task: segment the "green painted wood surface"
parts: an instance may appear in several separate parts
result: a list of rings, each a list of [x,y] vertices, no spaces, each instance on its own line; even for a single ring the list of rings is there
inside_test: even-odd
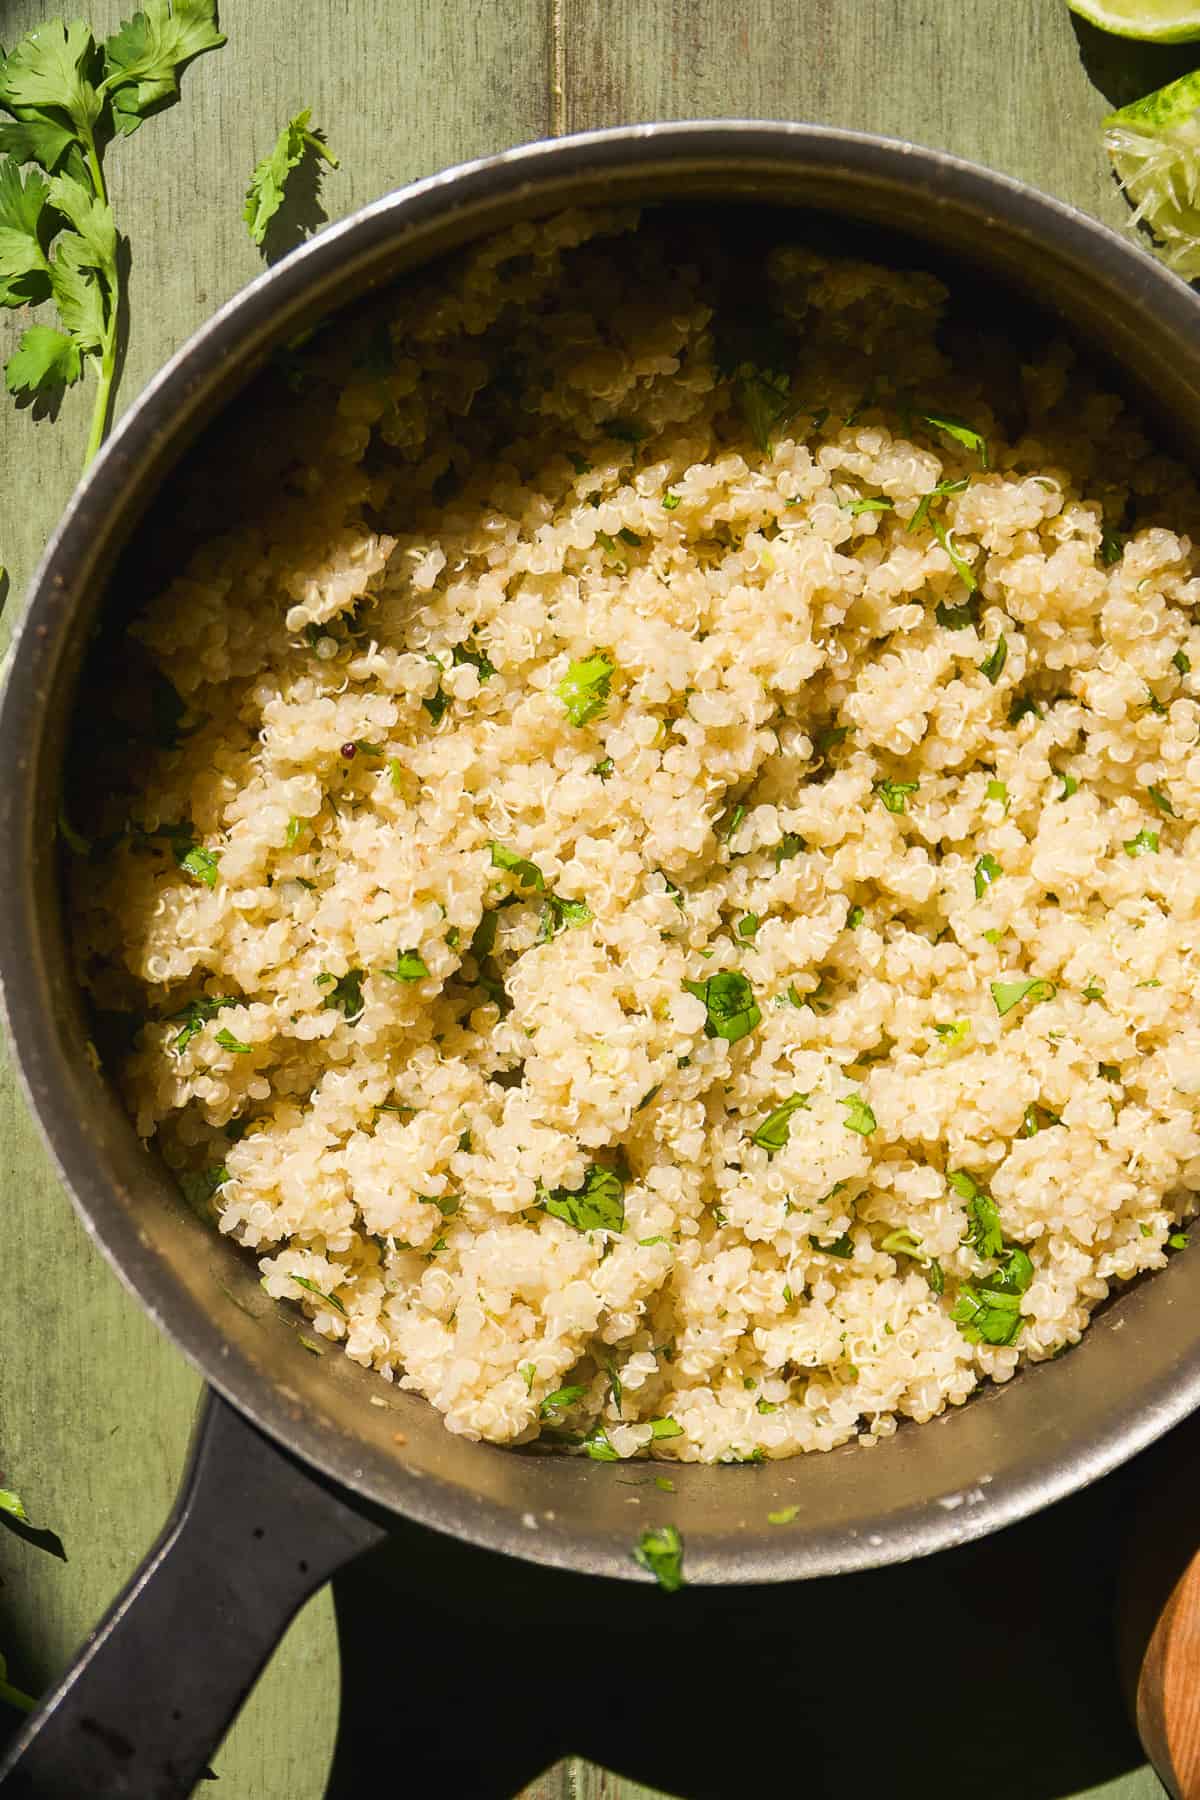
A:
[[[1191,66],[1187,49],[1158,53],[1106,40],[1073,22],[1058,0],[632,0],[224,0],[228,46],[187,73],[182,104],[112,151],[108,166],[117,221],[132,241],[131,339],[118,410],[190,331],[262,266],[238,216],[246,177],[287,115],[308,104],[343,163],[323,181],[323,207],[333,219],[391,187],[447,164],[548,133],[656,117],[755,116],[807,119],[885,132],[953,150],[1022,177],[1119,225],[1125,210],[1106,173],[1097,127],[1107,109]],[[7,1070],[0,1070],[0,1484],[20,1489],[32,1518],[62,1535],[65,1563],[0,1530],[0,1646],[14,1680],[36,1690],[51,1680],[155,1536],[178,1477],[199,1384],[86,1243]],[[338,1710],[338,1659],[329,1593],[301,1614],[216,1760],[221,1800],[315,1800],[326,1791]],[[0,403],[0,553],[12,582],[4,636],[37,556],[75,481],[88,396],[72,393],[53,422]],[[526,1800],[652,1800],[652,1791],[578,1761],[551,1769],[525,1790]],[[0,35],[7,44],[55,9],[39,0],[0,0]],[[1161,1789],[1144,1768],[1087,1790],[1093,1800],[1147,1800]],[[124,15],[118,0],[96,0],[92,17],[101,36]],[[8,354],[22,321],[0,317],[0,354]]]

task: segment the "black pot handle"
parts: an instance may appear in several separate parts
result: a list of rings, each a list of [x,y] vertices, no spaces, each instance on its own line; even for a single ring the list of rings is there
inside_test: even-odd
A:
[[[89,1636],[70,1670],[31,1717],[0,1766],[0,1791],[9,1800],[187,1800],[286,1626],[304,1601],[339,1567],[386,1537],[386,1525],[276,1446],[210,1390],[201,1404],[188,1465],[173,1510],[161,1537],[99,1626]]]

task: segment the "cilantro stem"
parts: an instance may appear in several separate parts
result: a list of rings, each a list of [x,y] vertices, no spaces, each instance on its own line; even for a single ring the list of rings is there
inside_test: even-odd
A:
[[[110,306],[104,342],[102,347],[89,436],[82,464],[86,470],[97,453],[106,434],[116,363],[117,334],[116,330],[120,291],[115,268],[111,274]]]
[[[104,440],[107,430],[116,365],[117,325],[120,303],[120,281],[117,261],[115,257],[111,267],[102,271],[108,290],[108,303],[105,333],[101,351],[90,429],[83,460],[84,470],[90,465]],[[88,123],[81,120],[80,125],[82,131],[87,163],[96,197],[102,205],[107,205],[106,185],[93,131]]]

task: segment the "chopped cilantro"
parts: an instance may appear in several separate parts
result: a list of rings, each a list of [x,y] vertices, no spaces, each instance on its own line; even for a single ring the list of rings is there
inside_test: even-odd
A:
[[[856,1094],[841,1098],[838,1103],[847,1109],[847,1117],[842,1121],[846,1128],[864,1137],[874,1132],[877,1128],[877,1120],[869,1104]]]
[[[675,1438],[683,1435],[683,1427],[671,1417],[654,1418],[649,1421],[652,1434],[652,1441],[661,1441]]]
[[[397,952],[395,968],[379,971],[387,978],[400,983],[408,983],[427,978],[430,972],[420,953],[416,948]]]
[[[344,1304],[335,1294],[323,1291],[310,1279],[289,1273],[287,1277],[299,1286],[331,1305],[344,1316],[348,1316]]]
[[[978,1256],[986,1260],[998,1256],[1004,1247],[998,1209],[991,1197],[981,1189],[961,1170],[947,1177],[956,1192],[962,1195],[962,1188],[957,1185],[956,1176],[971,1182],[972,1192],[966,1199],[967,1227],[967,1239]]]
[[[989,779],[985,791],[985,798],[989,801],[999,801],[1007,807],[1008,801],[1008,792],[1006,784],[1002,781],[997,779]]]
[[[1132,840],[1124,840],[1123,847],[1126,854],[1132,858],[1159,852],[1159,833],[1142,828]]]
[[[603,651],[595,651],[589,657],[572,661],[564,677],[555,690],[573,726],[580,727],[604,714],[616,666]]]
[[[964,1283],[960,1288],[950,1316],[969,1343],[983,1342],[996,1346],[1008,1346],[1014,1343],[1023,1325],[1019,1295],[984,1291]]]
[[[0,1511],[23,1522],[28,1522],[28,1515],[19,1496],[14,1491],[0,1489]]]
[[[597,1424],[592,1431],[583,1441],[582,1446],[588,1456],[594,1460],[612,1462],[621,1460],[620,1454],[612,1446],[602,1425]]]
[[[513,873],[519,886],[532,888],[537,891],[544,891],[546,885],[543,873],[536,864],[493,840],[489,845],[492,866]]]
[[[729,844],[744,820],[748,810],[744,803],[738,802],[722,814],[714,826],[714,835],[720,840]]]
[[[823,1244],[814,1236],[810,1235],[810,1243],[813,1248],[824,1254],[843,1260],[850,1260],[853,1255],[853,1242],[848,1231],[829,1244]]]
[[[974,889],[976,898],[983,898],[989,886],[1003,874],[1002,866],[990,853],[986,853],[976,860],[974,872]]]
[[[1103,985],[1097,982],[1094,977],[1089,976],[1088,983],[1082,990],[1083,999],[1087,1002],[1102,1001],[1104,997],[1104,990]]]
[[[1111,567],[1121,559],[1123,552],[1123,540],[1117,533],[1107,532],[1102,535],[1100,550],[1100,558],[1104,567]]]
[[[683,1572],[683,1543],[677,1528],[671,1524],[644,1531],[632,1553],[635,1562],[653,1576],[663,1591],[676,1593],[685,1583]]]
[[[955,416],[941,411],[927,411],[917,415],[920,421],[943,433],[965,448],[974,452],[979,456],[981,468],[988,468],[988,455],[986,439],[977,431]]]
[[[585,902],[563,899],[552,893],[547,893],[544,903],[536,942],[541,943],[549,941],[565,927],[583,925],[593,918],[591,910]]]
[[[736,971],[721,971],[702,982],[684,981],[685,989],[704,1002],[707,1012],[705,1031],[708,1037],[719,1037],[731,1043],[736,1042],[753,1031],[761,1023],[761,1012],[755,1001],[752,987],[745,976]]]
[[[931,518],[930,522],[935,538],[950,560],[955,570],[966,586],[969,593],[975,593],[978,585],[971,567],[959,553],[954,545],[952,537],[937,518]]]
[[[1102,1078],[1115,1083],[1120,1083],[1122,1079],[1119,1065],[1101,1062],[1098,1065],[1098,1072]]]
[[[543,1210],[581,1231],[602,1230],[622,1232],[625,1224],[624,1183],[615,1171],[594,1163],[589,1169],[581,1187],[575,1190],[562,1188],[547,1190],[539,1185],[539,1204]]]
[[[801,1507],[797,1504],[793,1504],[767,1514],[768,1523],[774,1526],[784,1526],[793,1522],[799,1514]]]
[[[970,1019],[963,1018],[947,1023],[934,1023],[933,1030],[949,1048],[964,1040],[969,1035],[971,1028]]]
[[[993,686],[997,683],[1006,663],[1008,646],[1006,636],[1001,631],[991,652],[977,668]]]
[[[737,923],[737,934],[744,941],[753,943],[761,922],[758,914],[747,912]]]
[[[252,1047],[239,1041],[228,1028],[221,1028],[216,1034],[216,1043],[225,1050],[237,1054],[252,1054]]]
[[[1062,792],[1056,797],[1059,803],[1064,802],[1071,797],[1078,791],[1079,783],[1076,777],[1070,774],[1055,770],[1055,775],[1062,785]]]
[[[919,781],[905,782],[895,782],[888,780],[882,780],[876,783],[876,791],[886,810],[894,814],[905,814],[907,805],[907,796],[918,791]]]
[[[1190,673],[1192,666],[1190,659],[1182,649],[1173,654],[1172,663],[1177,670],[1182,676]]]
[[[584,458],[576,453],[568,453],[568,458],[572,465],[575,475],[580,476],[592,472],[592,465]]]
[[[233,996],[201,996],[187,1003],[182,1009],[166,1017],[168,1023],[183,1022],[173,1041],[173,1048],[182,1052],[203,1027],[220,1009],[239,1003]]]
[[[544,1419],[551,1419],[564,1410],[575,1405],[587,1392],[585,1385],[568,1385],[545,1397],[540,1404],[540,1416]]]
[[[953,481],[942,481],[922,496],[906,527],[909,532],[916,532],[925,523],[934,502],[942,497],[964,491],[969,485],[968,477]]]
[[[868,513],[881,513],[893,509],[893,503],[890,499],[879,497],[869,497],[841,503],[843,510],[847,510],[852,516]]]
[[[1044,978],[1028,978],[1010,982],[994,981],[989,984],[998,1015],[1003,1016],[1027,998],[1033,1003],[1051,1000],[1056,992],[1055,984]]]
[[[211,889],[215,888],[218,878],[219,853],[210,851],[199,845],[185,846],[181,839],[174,844],[176,859],[181,869]]]
[[[880,1245],[881,1250],[890,1255],[902,1255],[923,1260],[921,1253],[922,1239],[909,1229],[904,1228],[895,1230],[884,1237]]]
[[[631,547],[641,547],[643,538],[628,527],[621,527],[617,534],[620,539]]]
[[[287,848],[293,848],[305,827],[305,822],[294,815],[289,817],[285,833],[285,844]]]
[[[1007,722],[1013,726],[1019,724],[1024,717],[1031,715],[1038,718],[1042,716],[1040,707],[1036,701],[1030,697],[1014,694],[1007,715]]]
[[[1186,1232],[1177,1232],[1169,1235],[1166,1241],[1168,1248],[1178,1251],[1188,1248],[1189,1236]]]
[[[792,859],[807,848],[805,840],[798,834],[791,832],[786,832],[775,846],[774,855],[776,869],[780,868],[785,861]]]
[[[751,1141],[758,1146],[764,1148],[770,1157],[783,1148],[788,1141],[791,1118],[796,1111],[807,1107],[809,1095],[797,1093],[791,1096],[772,1112],[751,1135]]]
[[[189,1170],[178,1173],[177,1178],[179,1187],[189,1205],[198,1209],[206,1208],[214,1195],[229,1179],[229,1172],[224,1164],[209,1166],[200,1170]]]
[[[790,401],[791,381],[786,373],[744,362],[734,372],[735,390],[744,419],[758,448],[770,457],[774,450],[773,430],[787,415]]]
[[[1174,818],[1178,817],[1170,798],[1162,788],[1152,784],[1147,791],[1152,802],[1158,810],[1166,816]]]
[[[520,1372],[525,1382],[527,1393],[531,1393],[536,1376],[536,1369],[534,1363],[530,1362],[520,1366]]]
[[[662,502],[663,510],[668,512],[677,509],[681,502],[681,497],[678,493],[668,490],[665,494]]]
[[[480,682],[485,682],[497,671],[484,651],[468,648],[466,644],[456,644],[452,651],[452,664],[460,666],[468,665],[475,668]]]
[[[863,922],[865,915],[864,909],[860,904],[850,907],[845,920],[845,929],[856,930]]]
[[[592,767],[591,773],[599,777],[602,782],[607,782],[614,770],[614,764],[612,756],[607,756],[598,763]]]
[[[926,1274],[929,1285],[935,1295],[941,1295],[944,1291],[944,1273],[939,1259],[932,1259],[927,1267]]]
[[[352,969],[339,979],[325,974],[316,978],[319,985],[332,985],[330,991],[325,997],[323,1004],[326,1009],[339,1008],[348,1020],[356,1018],[364,1009],[362,986],[364,971],[360,969]]]
[[[435,727],[440,723],[452,701],[439,684],[432,696],[422,699],[421,705],[427,712]]]
[[[756,1411],[761,1415],[765,1416],[780,1411],[779,1406],[760,1397],[756,1402]]]

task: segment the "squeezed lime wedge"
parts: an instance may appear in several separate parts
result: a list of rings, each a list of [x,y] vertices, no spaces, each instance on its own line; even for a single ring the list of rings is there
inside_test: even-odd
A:
[[[1147,41],[1178,42],[1200,38],[1200,7],[1195,0],[1068,0],[1069,9],[1100,29],[1111,34]]]
[[[1105,120],[1105,144],[1122,187],[1134,210],[1131,225],[1146,224],[1156,238],[1162,259],[1187,280],[1200,277],[1200,71],[1195,71],[1114,113]]]

